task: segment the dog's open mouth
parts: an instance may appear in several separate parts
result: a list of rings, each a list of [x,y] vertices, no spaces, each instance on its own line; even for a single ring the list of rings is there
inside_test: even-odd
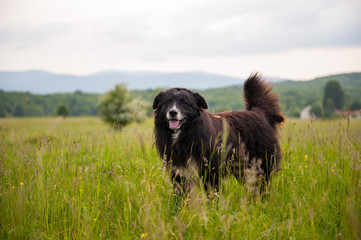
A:
[[[176,119],[170,119],[169,122],[169,127],[174,130],[175,130],[181,127],[181,126],[185,121],[184,117],[183,119],[180,120]]]

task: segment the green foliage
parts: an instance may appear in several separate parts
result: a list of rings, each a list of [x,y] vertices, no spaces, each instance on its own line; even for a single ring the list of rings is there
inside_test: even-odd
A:
[[[19,104],[17,105],[16,105],[14,110],[13,112],[13,116],[18,117],[23,117],[24,115],[24,106],[23,106]]]
[[[108,93],[101,96],[98,104],[97,109],[100,115],[104,121],[114,126],[114,128],[119,129],[130,123],[135,120],[141,120],[143,116],[137,114],[141,109],[140,102],[134,99],[134,98],[128,90],[126,85],[122,84],[117,84],[113,90],[108,91]]]
[[[326,117],[331,117],[334,112],[334,111],[336,108],[334,101],[331,100],[333,99],[327,98],[325,102],[323,103],[324,109],[324,113]]]
[[[24,116],[53,116],[57,109],[60,104],[64,104],[69,107],[69,110],[72,116],[79,116],[86,115],[97,116],[96,105],[100,94],[96,94],[74,93],[75,94],[67,93],[52,94],[46,95],[41,95],[33,94],[26,92],[8,92],[0,91],[0,107],[4,108],[7,115],[11,116],[11,115],[15,116],[14,112],[18,105],[22,110]]]
[[[64,104],[62,104],[58,106],[56,113],[59,116],[65,117],[69,116],[70,112],[69,108]]]
[[[348,101],[351,99],[361,99],[361,73],[351,73],[349,74],[341,74],[318,78],[310,81],[290,81],[275,83],[275,90],[279,93],[283,110],[288,116],[293,117],[299,117],[299,112],[297,108],[301,110],[307,106],[319,102],[323,102],[324,89],[328,81],[335,79],[341,83],[344,92]]]
[[[361,108],[361,100],[355,99],[357,100],[353,100],[350,105],[350,107],[349,105],[350,110],[360,110]]]
[[[318,118],[322,118],[323,116],[323,111],[321,106],[322,105],[318,103],[314,103],[311,107],[310,113],[314,115],[314,116]]]
[[[7,115],[7,113],[5,107],[0,105],[0,117],[6,117]]]
[[[331,115],[334,111],[336,109],[342,110],[344,106],[345,96],[345,95],[341,86],[339,82],[335,80],[331,80],[326,83],[326,84],[324,92],[323,103],[324,110],[325,114],[326,117],[330,117]]]
[[[274,89],[280,96],[281,103],[283,110],[288,117],[299,117],[301,110],[307,106],[322,102],[324,93],[323,91],[326,84],[329,80],[336,79],[341,83],[345,93],[346,93],[346,99],[357,99],[361,100],[361,73],[353,73],[349,74],[342,74],[318,78],[310,81],[287,81],[274,83],[275,88]],[[227,110],[239,110],[243,109],[243,99],[242,97],[243,85],[236,85],[222,88],[201,90],[194,89],[195,91],[199,91],[206,99],[208,103],[210,112],[215,112]],[[149,102],[153,102],[154,95],[153,90],[138,91],[135,91],[136,95]]]
[[[345,95],[345,101],[350,102],[354,100],[361,100],[361,73],[353,73],[349,74],[343,74],[324,77],[309,81],[288,81],[275,83],[275,91],[279,94],[283,110],[288,117],[298,117],[302,109],[309,105],[323,101],[324,88],[329,80],[336,79],[341,84]],[[72,94],[62,94],[40,95],[27,93],[9,92],[0,91],[0,109],[3,108],[6,116],[12,116],[16,106],[20,105],[23,109],[25,116],[52,116],[59,105],[63,103],[69,106],[72,116],[97,115],[96,106],[100,94],[89,94],[78,91]],[[195,90],[204,95],[208,102],[210,112],[216,112],[226,110],[239,110],[243,109],[242,89],[242,85],[236,85],[217,89]],[[135,97],[149,103],[144,109],[147,115],[150,116],[152,112],[151,104],[155,96],[161,89],[136,90],[131,92]]]
[[[240,85],[236,86],[231,86],[223,88],[212,89],[204,90],[199,90],[200,93],[206,98],[208,105],[208,110],[211,112],[218,112],[226,110],[232,110],[239,109],[237,110],[243,109],[243,99],[242,97],[243,85]]]
[[[108,130],[108,126],[97,118],[70,118],[65,121],[61,118],[0,119],[0,190],[0,233],[1,239],[140,239],[145,236],[149,239],[361,239],[361,193],[360,182],[361,176],[360,161],[361,157],[360,120],[346,121],[295,121],[291,119],[282,130],[281,143],[283,151],[282,170],[273,177],[272,186],[266,190],[266,195],[261,199],[249,198],[242,185],[233,177],[224,179],[218,196],[209,197],[198,187],[189,198],[179,199],[173,196],[172,183],[153,144],[154,140],[152,118],[140,124],[131,124],[125,127],[121,133]]]
[[[136,98],[141,99],[141,100],[143,103],[142,105],[145,112],[147,116],[151,116],[153,112],[152,104],[155,97],[160,91],[165,90],[161,88],[155,88],[157,89],[139,90],[134,90],[131,92]]]

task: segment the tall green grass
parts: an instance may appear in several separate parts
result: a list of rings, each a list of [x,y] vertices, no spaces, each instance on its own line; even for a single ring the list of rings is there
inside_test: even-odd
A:
[[[189,198],[180,199],[173,196],[172,185],[154,146],[153,124],[151,119],[141,124],[133,124],[119,132],[111,130],[97,118],[25,118],[21,119],[0,119],[0,239],[212,239],[361,239],[361,124],[361,120],[313,121],[289,120],[281,133],[281,145],[284,152],[282,170],[274,177],[266,198],[257,200],[247,197],[243,187],[232,177],[224,180],[218,198],[210,198],[199,188]]]

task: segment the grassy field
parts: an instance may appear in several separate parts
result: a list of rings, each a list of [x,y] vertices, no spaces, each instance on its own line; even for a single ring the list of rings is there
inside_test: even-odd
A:
[[[121,132],[114,132],[97,118],[16,118],[0,120],[0,239],[361,239],[361,120],[313,121],[288,120],[281,134],[281,145],[284,151],[282,170],[273,179],[272,186],[267,190],[269,194],[263,199],[257,200],[247,197],[243,187],[232,177],[224,181],[218,198],[209,199],[201,189],[197,189],[190,198],[178,199],[173,196],[171,182],[155,149],[152,120],[128,126]]]

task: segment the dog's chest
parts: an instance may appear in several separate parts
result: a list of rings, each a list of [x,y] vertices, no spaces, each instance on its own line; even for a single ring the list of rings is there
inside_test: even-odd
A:
[[[177,131],[171,134],[171,145],[173,146],[178,142],[179,136],[181,132],[182,131]]]

